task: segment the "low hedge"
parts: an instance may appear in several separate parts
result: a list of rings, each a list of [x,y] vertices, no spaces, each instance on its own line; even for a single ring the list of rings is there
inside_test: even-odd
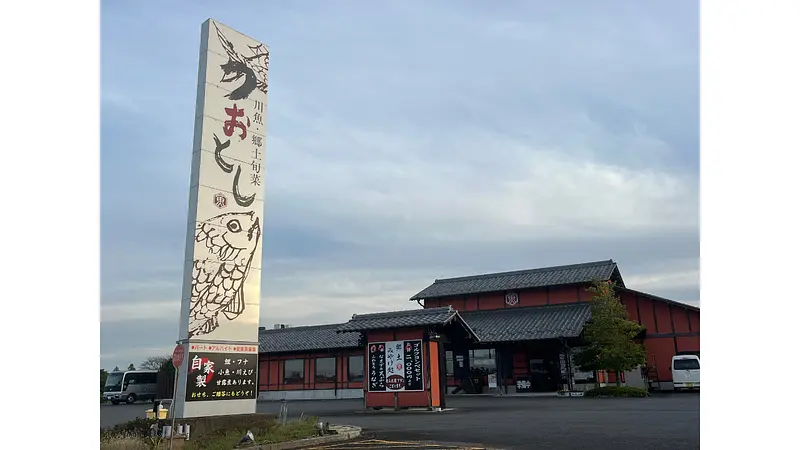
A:
[[[584,393],[584,397],[647,397],[651,395],[647,392],[649,391],[640,388],[624,386],[606,386],[589,390]]]

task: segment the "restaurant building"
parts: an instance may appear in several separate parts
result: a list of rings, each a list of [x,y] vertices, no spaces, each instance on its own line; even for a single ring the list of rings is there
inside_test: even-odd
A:
[[[367,407],[445,406],[446,395],[491,392],[500,394],[551,393],[561,390],[578,391],[593,387],[597,383],[615,383],[618,376],[628,385],[666,390],[672,389],[670,365],[672,356],[679,354],[700,354],[700,311],[697,307],[627,288],[615,261],[607,260],[595,262],[438,280],[409,299],[420,308],[382,313],[353,315],[350,321],[339,324],[294,327],[277,324],[275,329],[261,328],[259,334],[259,399],[311,399],[364,398]],[[581,372],[572,363],[573,356],[580,350],[584,325],[591,317],[590,301],[592,294],[586,290],[594,280],[616,281],[617,292],[631,319],[646,328],[639,338],[647,350],[647,366],[624,374]]]

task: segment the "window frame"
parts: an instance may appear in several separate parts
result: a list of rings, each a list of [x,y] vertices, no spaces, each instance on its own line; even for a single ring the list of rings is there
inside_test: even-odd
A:
[[[138,373],[130,372],[126,372],[124,375],[122,386],[123,386],[123,390],[127,389],[128,386],[132,384],[134,385],[138,385],[139,383],[138,377]]]
[[[473,349],[469,350],[469,365],[471,371],[477,371],[485,375],[497,373],[498,367],[496,355],[496,350],[493,348],[484,349]],[[475,356],[476,352],[478,352],[479,356]]]
[[[335,356],[327,356],[323,357],[319,357],[315,358],[314,363],[314,379],[315,383],[335,383],[337,380],[337,362]],[[332,376],[327,376],[319,374],[319,362],[322,360],[332,360],[333,364],[333,372]]]
[[[681,358],[679,359],[675,359],[672,361],[672,365],[671,369],[674,371],[691,370],[700,370],[700,363],[699,359],[691,358]],[[685,363],[690,365],[693,367],[677,367],[682,365]]]
[[[305,358],[293,358],[291,359],[286,359],[282,361],[283,369],[283,385],[300,385],[305,384]],[[296,361],[300,362],[300,371],[299,382],[297,378],[287,378],[287,363],[295,362]]]
[[[349,355],[347,361],[347,378],[348,382],[364,382],[366,373],[365,372],[365,365],[366,359],[363,354],[358,354],[356,355]],[[360,362],[359,366],[360,374],[359,376],[355,378],[351,376],[352,374],[351,368],[352,366],[352,358],[360,358]]]
[[[455,362],[454,352],[451,350],[445,350],[445,368],[446,376],[450,377],[454,375],[454,360]]]
[[[158,377],[158,373],[156,372],[146,372],[144,373],[140,373],[140,384],[157,384]]]

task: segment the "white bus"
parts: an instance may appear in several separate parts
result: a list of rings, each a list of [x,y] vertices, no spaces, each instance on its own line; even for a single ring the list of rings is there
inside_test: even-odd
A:
[[[155,399],[157,395],[157,389],[158,371],[154,370],[134,370],[132,371],[117,371],[109,373],[104,388],[103,397],[114,405],[124,402],[131,404],[141,400],[151,401]]]

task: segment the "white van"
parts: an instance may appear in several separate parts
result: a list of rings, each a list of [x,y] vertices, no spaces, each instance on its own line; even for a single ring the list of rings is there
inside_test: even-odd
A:
[[[674,388],[675,391],[685,389],[700,389],[700,361],[698,356],[694,355],[677,355],[672,357],[671,369]]]

